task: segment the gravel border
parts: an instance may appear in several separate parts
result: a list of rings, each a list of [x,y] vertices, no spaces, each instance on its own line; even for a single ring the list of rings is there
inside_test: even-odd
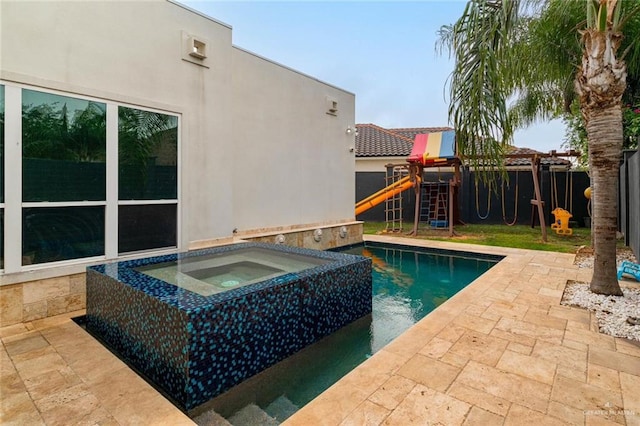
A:
[[[576,265],[580,268],[588,268],[593,269],[594,258],[593,251],[590,247],[581,246],[577,251],[575,256],[574,263]],[[633,263],[638,263],[634,254],[629,248],[625,247],[626,248],[618,248],[616,256],[616,264],[618,268],[623,261],[629,261]]]
[[[600,332],[616,337],[621,337],[640,342],[640,324],[634,325],[627,321],[630,318],[640,318],[640,289],[624,287],[621,288],[625,296],[607,296],[594,293],[590,291],[589,284],[581,282],[568,281],[563,296],[561,304],[585,308],[595,312],[595,315]]]
[[[591,310],[595,313],[599,331],[612,336],[626,338],[630,340],[640,342],[640,287],[621,287],[625,296],[607,296],[596,294],[590,291],[588,283],[568,280],[561,302],[562,305],[576,306]],[[593,268],[593,250],[589,247],[582,247],[578,248],[574,262],[579,268]],[[631,250],[626,247],[617,249],[616,261],[618,268],[623,261],[637,262],[636,258]]]

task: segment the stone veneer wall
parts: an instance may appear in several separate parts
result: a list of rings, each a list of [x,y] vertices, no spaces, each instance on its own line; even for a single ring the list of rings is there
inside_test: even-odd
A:
[[[83,309],[86,305],[86,273],[80,273],[60,277],[31,281],[9,285],[0,286],[0,327],[18,323],[31,321]]]
[[[282,244],[291,246],[323,250],[355,244],[362,243],[363,227],[362,221],[345,225],[343,224],[327,226],[319,226],[315,228],[294,229],[277,231],[255,235],[238,236],[243,239],[256,242],[273,243],[277,243],[276,239],[280,234],[284,235],[285,240]],[[317,228],[322,230],[322,235],[319,242],[314,240],[314,232]],[[347,233],[345,237],[340,237],[340,229],[345,226]]]
[[[0,327],[44,318],[86,308],[86,273],[80,273],[65,276],[0,286]],[[323,250],[362,242],[362,234],[363,228],[362,221],[346,224],[342,224],[312,228],[281,230],[237,237],[247,240],[258,242],[274,243],[276,238],[280,233],[285,236],[284,244],[292,246]],[[314,241],[314,229],[322,229],[323,234],[319,242]],[[340,230],[343,225],[347,228],[347,234],[344,238],[340,236]]]

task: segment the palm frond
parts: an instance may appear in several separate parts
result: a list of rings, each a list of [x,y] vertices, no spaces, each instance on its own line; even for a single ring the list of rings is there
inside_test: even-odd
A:
[[[471,0],[467,5],[460,19],[453,25],[441,28],[440,46],[446,46],[449,52],[455,60],[455,68],[448,81],[450,99],[449,118],[455,128],[458,151],[468,162],[472,166],[482,173],[475,174],[483,181],[495,180],[495,172],[502,170],[504,151],[512,136],[512,129],[507,108],[507,101],[511,93],[510,83],[515,79],[516,70],[511,69],[506,64],[513,64],[508,55],[515,31],[519,24],[519,2],[515,0]]]

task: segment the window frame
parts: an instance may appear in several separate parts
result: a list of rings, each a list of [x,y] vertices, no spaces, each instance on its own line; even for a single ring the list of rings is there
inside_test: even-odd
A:
[[[2,86],[2,102],[3,108],[2,112],[5,116],[5,123],[2,136],[4,144],[0,148],[1,152],[0,161],[2,162],[0,171],[3,185],[0,189],[2,192],[2,196],[0,199],[0,212],[2,212],[2,220],[0,220],[0,244],[2,245],[2,249],[0,253],[1,258],[0,267],[0,273],[4,271],[5,241],[5,227],[4,225],[5,221],[4,217],[5,211],[5,197],[6,173],[4,161],[5,159],[5,152],[4,152],[6,143],[4,131],[6,128],[6,116],[5,112],[6,106],[6,85],[0,80],[0,86]]]
[[[111,182],[115,184],[115,195],[117,202],[114,215],[118,218],[118,207],[127,205],[132,206],[138,205],[141,206],[149,205],[170,204],[176,204],[176,222],[177,226],[176,233],[176,249],[180,247],[180,210],[178,201],[180,198],[180,182],[181,170],[180,151],[181,115],[177,114],[168,114],[177,117],[177,136],[176,159],[176,199],[120,199],[119,176],[119,152],[115,152],[116,166],[114,171],[115,175]],[[162,111],[124,104],[115,104],[115,126],[116,138],[118,137],[119,127],[119,107],[123,107],[156,113],[166,114]],[[141,250],[125,252],[120,253],[118,248],[119,244],[118,238],[119,228],[118,223],[116,223],[114,241],[115,246],[113,249],[116,257],[136,256],[140,254],[149,252],[151,250]],[[118,148],[120,144],[115,144]]]
[[[3,236],[4,252],[4,269],[0,269],[2,275],[46,269],[61,266],[78,265],[125,258],[138,257],[143,254],[173,253],[181,249],[181,153],[182,113],[100,98],[0,80],[0,84],[4,86],[5,104],[4,191],[4,202],[0,204],[0,209],[4,210]],[[23,89],[107,104],[106,106],[106,199],[102,201],[64,201],[22,202],[22,93]],[[136,200],[119,201],[118,196],[118,109],[122,106],[177,117],[177,164],[176,199]],[[26,265],[22,265],[22,214],[24,208],[87,207],[92,206],[105,206],[104,255]],[[118,254],[118,206],[129,204],[137,205],[160,204],[176,204],[176,245],[171,247],[162,247],[136,252]],[[5,178],[11,176],[11,183]]]

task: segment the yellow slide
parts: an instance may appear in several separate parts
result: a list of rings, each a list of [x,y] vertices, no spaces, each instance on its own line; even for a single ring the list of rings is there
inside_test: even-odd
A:
[[[381,203],[389,198],[414,186],[414,182],[411,181],[409,176],[406,177],[388,186],[366,198],[358,202],[355,206],[355,214],[356,216]]]

